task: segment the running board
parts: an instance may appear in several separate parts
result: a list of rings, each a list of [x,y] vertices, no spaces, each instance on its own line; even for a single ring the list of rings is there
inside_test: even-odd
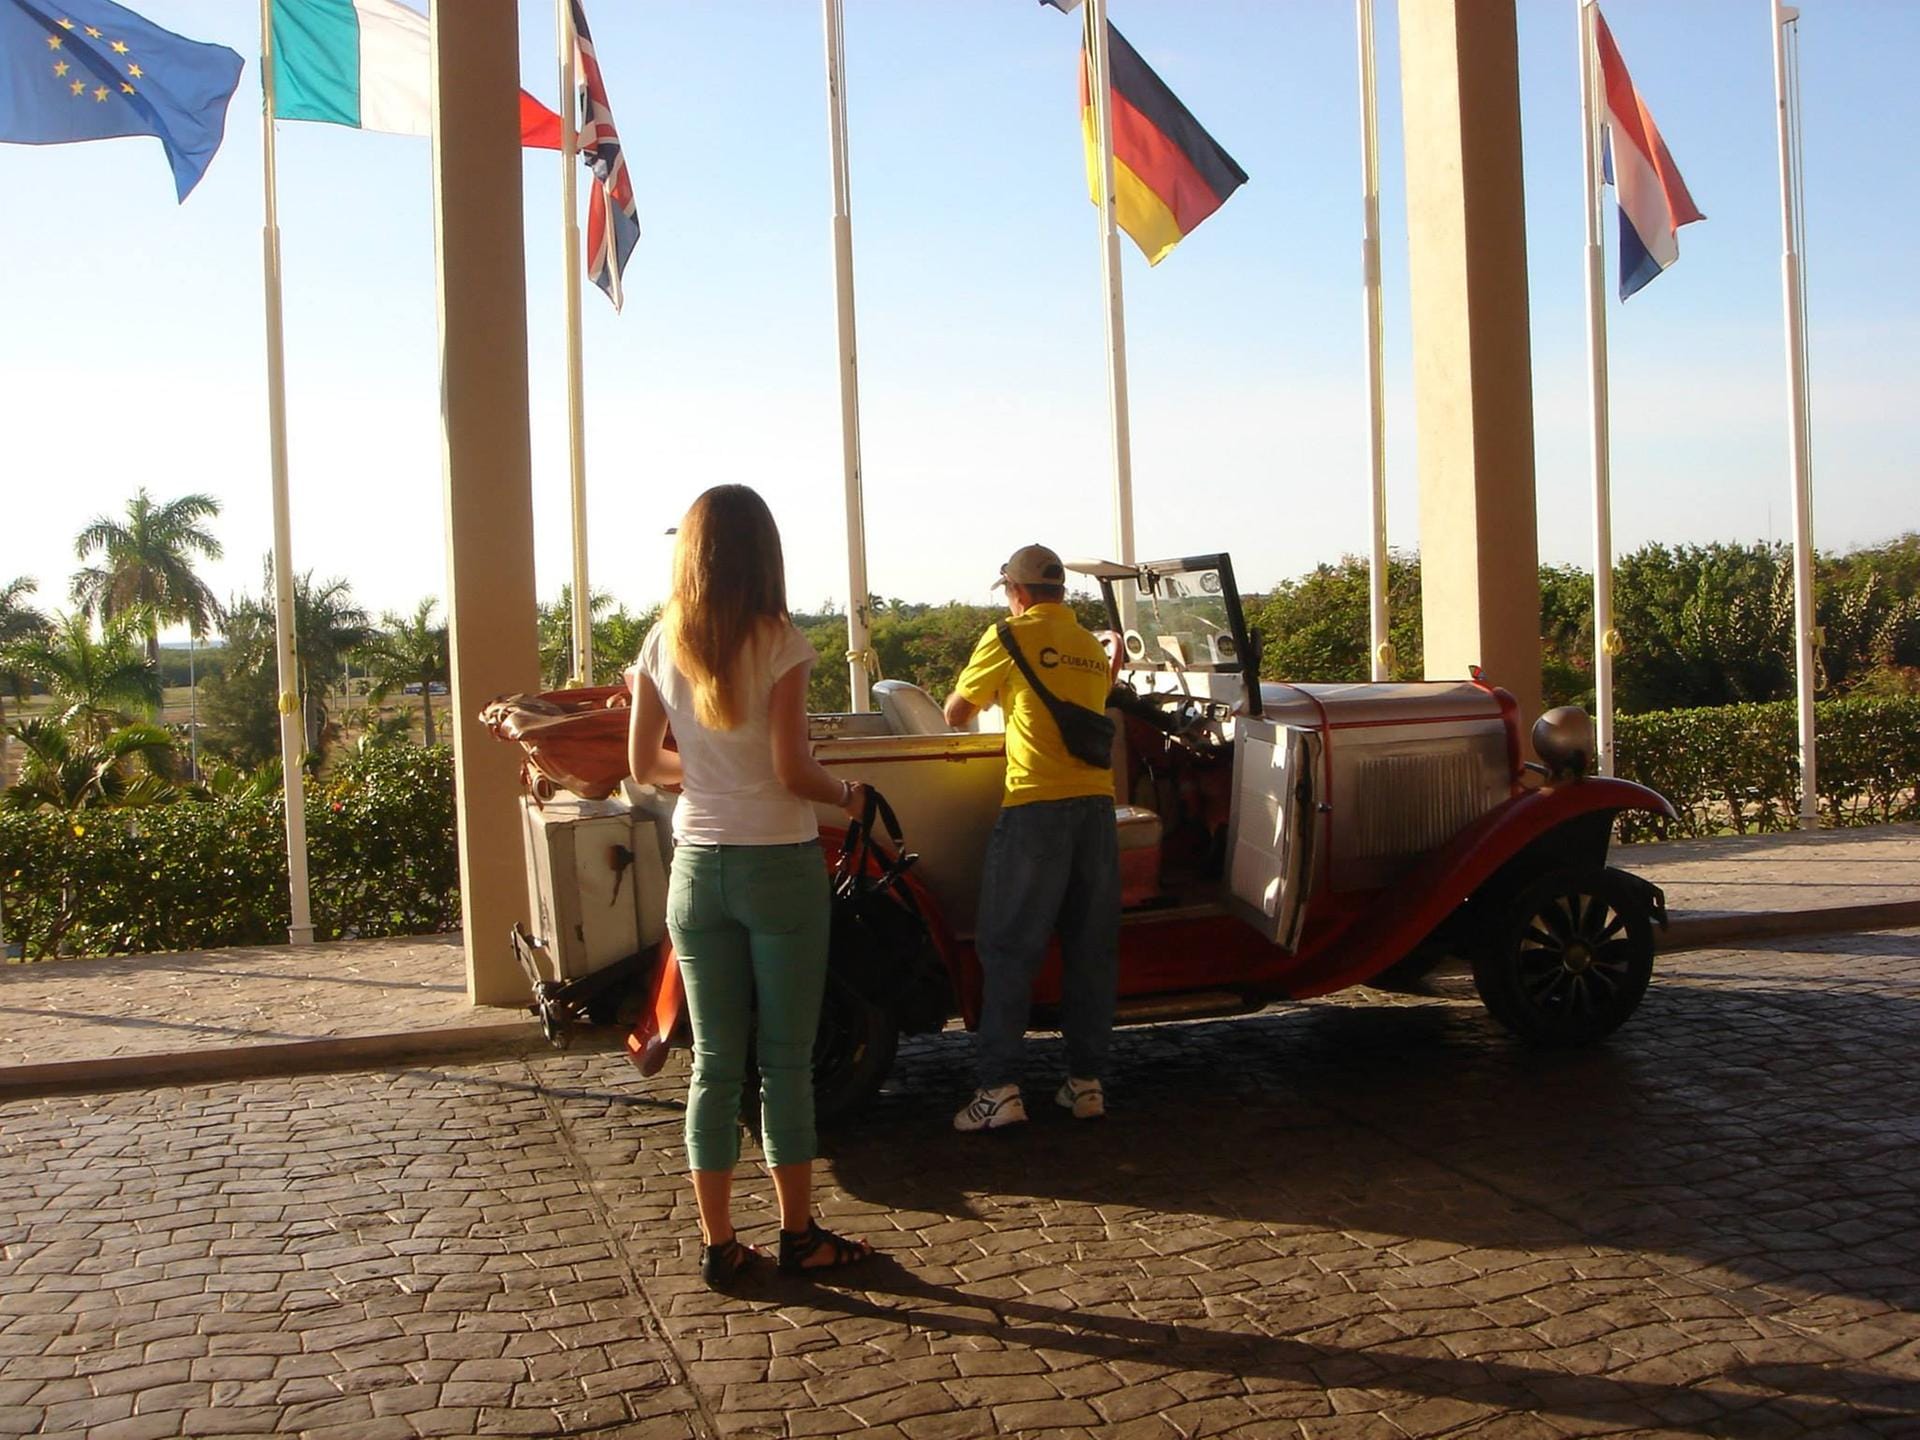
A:
[[[1206,1017],[1240,1015],[1262,1008],[1265,1002],[1249,998],[1241,993],[1213,991],[1144,997],[1120,1001],[1116,1007],[1115,1021],[1122,1024],[1141,1024]]]

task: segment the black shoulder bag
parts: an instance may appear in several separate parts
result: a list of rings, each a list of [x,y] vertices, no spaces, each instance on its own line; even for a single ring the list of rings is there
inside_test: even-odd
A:
[[[1000,621],[995,627],[998,638],[1027,682],[1044,704],[1054,720],[1069,753],[1081,763],[1103,770],[1111,769],[1115,726],[1106,714],[1057,697],[1042,683],[1022,652],[1009,625]]]
[[[904,1033],[927,1033],[941,1029],[954,1007],[947,969],[925,918],[903,878],[919,857],[905,848],[903,832],[891,806],[876,788],[868,785],[863,815],[850,823],[832,874],[830,970],[870,1003],[886,1008]],[[891,853],[875,842],[878,827],[884,824],[892,844]]]

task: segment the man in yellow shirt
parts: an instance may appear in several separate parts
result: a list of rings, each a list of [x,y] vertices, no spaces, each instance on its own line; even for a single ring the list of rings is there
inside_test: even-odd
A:
[[[948,723],[961,727],[981,709],[998,703],[1005,717],[1006,791],[985,859],[975,941],[985,985],[977,1042],[977,1094],[954,1118],[955,1129],[972,1132],[1000,1128],[1027,1120],[1019,1084],[1033,985],[1053,933],[1059,933],[1063,963],[1063,1018],[1069,1073],[1055,1100],[1082,1120],[1105,1114],[1103,1081],[1116,996],[1120,882],[1112,776],[1100,739],[1111,682],[1107,653],[1065,602],[1065,570],[1055,552],[1036,543],[1022,548],[1001,568],[1011,617],[983,633],[944,708]]]

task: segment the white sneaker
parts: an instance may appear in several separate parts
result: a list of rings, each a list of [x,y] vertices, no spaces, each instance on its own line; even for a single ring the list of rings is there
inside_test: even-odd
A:
[[[1002,1128],[1027,1122],[1027,1116],[1018,1086],[1009,1084],[993,1088],[977,1090],[972,1100],[954,1116],[953,1125],[960,1132],[975,1132]]]
[[[1088,1080],[1068,1078],[1055,1095],[1056,1103],[1063,1108],[1071,1110],[1075,1119],[1086,1120],[1102,1118],[1106,1112],[1102,1082],[1096,1079]]]

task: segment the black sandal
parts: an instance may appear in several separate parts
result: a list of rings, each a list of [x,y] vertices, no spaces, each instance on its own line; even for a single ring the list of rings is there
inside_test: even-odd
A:
[[[705,1245],[701,1266],[701,1276],[709,1288],[723,1290],[735,1283],[756,1262],[765,1258],[760,1251],[740,1241],[737,1235],[723,1242]]]
[[[780,1246],[778,1269],[784,1275],[841,1269],[872,1257],[872,1248],[866,1242],[849,1240],[824,1229],[811,1219],[807,1229],[801,1232],[790,1232],[784,1229],[779,1232]],[[807,1262],[824,1247],[832,1247],[832,1259],[811,1264]]]

